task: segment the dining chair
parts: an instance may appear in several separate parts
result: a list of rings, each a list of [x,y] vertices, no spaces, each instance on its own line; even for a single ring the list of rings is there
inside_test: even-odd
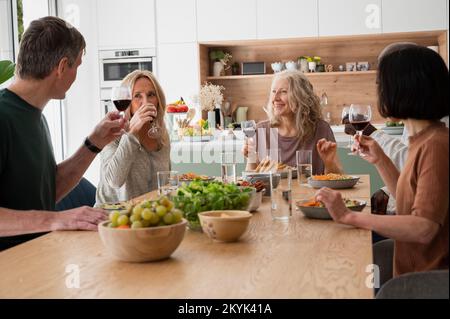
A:
[[[449,299],[449,270],[447,269],[404,274],[388,281],[383,285],[376,296],[377,299]]]

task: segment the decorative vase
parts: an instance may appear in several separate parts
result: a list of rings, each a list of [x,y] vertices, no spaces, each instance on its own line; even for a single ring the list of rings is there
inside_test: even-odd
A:
[[[216,124],[215,120],[216,114],[217,113],[213,110],[214,111],[208,111],[208,122],[209,128],[215,128]]]
[[[224,66],[222,62],[218,61],[216,62],[214,62],[213,69],[213,76],[218,77],[218,76],[222,76],[224,73]]]

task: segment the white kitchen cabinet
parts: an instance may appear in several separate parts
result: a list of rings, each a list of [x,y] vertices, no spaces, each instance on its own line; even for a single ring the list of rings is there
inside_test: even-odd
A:
[[[104,49],[148,48],[155,47],[156,43],[155,38],[155,30],[156,26],[155,19],[155,0],[97,0],[98,30],[99,48]]]
[[[381,0],[342,0],[338,1],[334,0],[318,0],[319,8],[319,36],[351,35],[364,34],[376,34],[382,32],[381,16],[382,12],[381,5]]]
[[[382,0],[383,32],[387,33],[392,32],[402,32],[425,31],[448,29],[447,16],[448,9],[446,0]]]
[[[225,2],[221,0],[197,0],[197,27],[198,41],[215,41],[238,40],[256,39],[256,29],[257,25],[256,18],[257,5],[256,0],[229,0]]]
[[[176,100],[182,97],[190,104],[193,95],[198,94],[200,82],[199,75],[199,68],[198,43],[183,43],[181,44],[160,44],[158,47],[158,78],[166,96],[166,100],[167,104]]]
[[[172,43],[195,42],[197,41],[197,30],[196,7],[196,0],[157,0],[156,3],[157,38],[158,43]]]
[[[318,37],[318,17],[317,13],[318,7],[318,0],[257,0],[257,35],[258,39],[273,39],[284,38],[307,37]]]

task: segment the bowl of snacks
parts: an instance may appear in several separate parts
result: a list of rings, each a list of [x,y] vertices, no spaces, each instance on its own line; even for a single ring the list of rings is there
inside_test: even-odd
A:
[[[323,203],[313,200],[305,200],[301,201],[297,201],[296,204],[297,207],[306,217],[316,219],[332,219],[327,209]],[[366,205],[366,202],[362,201],[347,199],[344,198],[343,200],[346,207],[353,211],[362,211]]]
[[[216,241],[229,242],[236,242],[244,234],[248,227],[250,219],[252,215],[247,211],[209,211],[205,212],[198,213],[203,232],[207,234],[207,236]]]
[[[263,182],[261,181],[257,181],[253,184],[247,181],[240,181],[236,184],[241,187],[252,187],[256,190],[255,191],[251,193],[250,203],[247,209],[251,212],[257,211],[257,210],[260,206],[262,202],[262,198],[265,192],[265,186]]]
[[[187,221],[183,218],[183,212],[175,208],[173,203],[166,197],[161,197],[160,199],[153,201],[146,200],[138,203],[127,213],[116,210],[110,212],[108,220],[98,225],[99,234],[102,242],[108,252],[118,260],[129,262],[144,262],[161,260],[170,257],[180,244],[184,237]]]
[[[308,178],[308,184],[314,188],[319,188],[326,187],[334,189],[340,189],[351,188],[355,186],[358,182],[360,178],[356,176],[329,173],[325,175],[314,175]]]
[[[184,216],[188,222],[188,227],[193,230],[201,230],[200,221],[198,215],[200,212],[216,210],[247,210],[250,203],[251,196],[255,189],[250,187],[240,187],[235,184],[227,184],[217,181],[208,181],[194,180],[189,185],[185,184],[178,188],[175,192],[171,193],[170,197],[173,201],[176,207],[184,212]]]

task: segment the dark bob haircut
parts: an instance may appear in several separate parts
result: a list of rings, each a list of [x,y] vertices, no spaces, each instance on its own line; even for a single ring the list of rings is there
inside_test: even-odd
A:
[[[378,73],[378,109],[380,114],[384,117],[390,117],[400,119],[438,120],[445,116],[449,115],[449,74],[447,66],[439,54],[432,50],[425,47],[418,46],[416,47],[410,47],[391,52],[385,55],[380,59]]]

